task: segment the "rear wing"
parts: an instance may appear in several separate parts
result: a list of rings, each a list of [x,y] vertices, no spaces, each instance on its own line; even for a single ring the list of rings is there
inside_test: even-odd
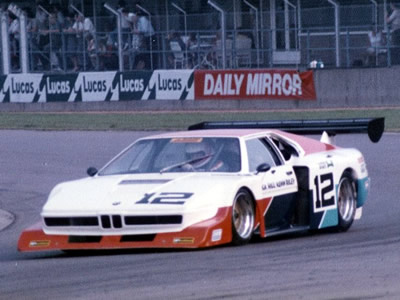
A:
[[[321,134],[325,132],[330,136],[333,136],[337,134],[362,133],[367,133],[372,142],[377,143],[380,139],[384,131],[384,118],[355,118],[353,119],[338,119],[316,120],[309,120],[265,121],[243,121],[221,122],[203,122],[189,126],[188,130],[211,129],[248,129],[252,128],[267,129],[277,129],[296,134],[302,135]]]

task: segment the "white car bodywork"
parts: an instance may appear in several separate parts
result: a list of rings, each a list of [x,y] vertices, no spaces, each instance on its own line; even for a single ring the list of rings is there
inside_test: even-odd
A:
[[[123,221],[125,216],[139,216],[160,215],[164,216],[183,215],[182,224],[146,225],[129,226],[123,223],[121,228],[112,228],[105,229],[100,226],[46,226],[45,221],[43,227],[45,234],[86,235],[145,234],[153,233],[178,232],[201,221],[209,219],[215,216],[219,208],[231,206],[236,193],[242,187],[249,188],[256,201],[297,192],[297,180],[293,167],[304,166],[310,170],[310,178],[315,178],[328,171],[333,174],[333,182],[326,180],[321,183],[318,191],[311,181],[309,188],[315,195],[325,189],[331,184],[337,186],[345,169],[351,168],[357,179],[362,180],[367,178],[368,174],[360,152],[354,149],[337,149],[305,155],[305,151],[296,141],[287,139],[281,132],[253,130],[247,132],[239,137],[242,151],[242,171],[235,173],[213,172],[199,173],[193,172],[137,174],[100,176],[96,176],[61,184],[55,187],[42,210],[42,218],[73,217],[94,217],[120,215]],[[287,140],[297,150],[298,154],[287,161],[279,154],[283,164],[279,166],[274,166],[267,172],[256,173],[249,170],[249,158],[246,147],[246,141],[268,137],[272,137]],[[335,190],[331,189],[324,197],[335,199],[330,205],[317,207],[314,200],[314,212],[323,212],[337,208],[337,196]],[[181,134],[164,134],[159,138],[172,137],[182,137]],[[219,133],[213,132],[212,136],[228,136],[225,130]]]
[[[21,235],[18,246],[20,251],[28,251],[58,249],[102,249],[168,247],[201,248],[229,243],[244,244],[255,234],[265,237],[283,233],[332,227],[341,230],[347,230],[355,219],[359,218],[368,194],[370,182],[364,156],[356,149],[346,149],[335,146],[324,130],[334,133],[367,132],[373,142],[379,141],[384,129],[384,119],[350,119],[352,120],[293,121],[267,124],[256,122],[222,123],[222,129],[206,129],[200,129],[204,124],[196,124],[188,131],[166,133],[139,139],[124,150],[99,171],[90,167],[88,171],[89,177],[59,184],[51,192],[41,212],[41,222],[25,230]],[[308,133],[324,132],[320,141],[292,132]],[[255,129],[261,125],[286,127],[289,132],[273,129]]]

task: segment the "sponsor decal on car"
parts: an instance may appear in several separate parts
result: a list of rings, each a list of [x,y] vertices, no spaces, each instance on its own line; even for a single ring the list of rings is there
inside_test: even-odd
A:
[[[34,240],[29,243],[29,247],[49,247],[51,242],[50,240]]]
[[[145,194],[142,199],[136,202],[136,204],[170,204],[181,205],[185,204],[186,200],[193,196],[193,193],[187,193],[171,192],[173,193],[168,192],[169,193],[165,192],[161,193],[155,193]]]
[[[195,239],[192,237],[180,237],[178,238],[174,238],[173,241],[174,244],[194,244]]]
[[[281,188],[286,186],[290,186],[294,185],[296,181],[295,180],[294,178],[289,178],[291,179],[287,179],[276,181],[277,182],[272,182],[265,184],[262,185],[262,190],[272,190],[277,188]]]
[[[321,162],[319,164],[319,169],[322,170],[327,169],[332,167],[333,169],[334,165],[333,161],[329,160],[331,161],[327,161]]]
[[[314,213],[321,212],[331,209],[336,207],[336,196],[334,188],[334,178],[333,173],[323,173],[325,174],[320,174],[314,177],[312,189]]]

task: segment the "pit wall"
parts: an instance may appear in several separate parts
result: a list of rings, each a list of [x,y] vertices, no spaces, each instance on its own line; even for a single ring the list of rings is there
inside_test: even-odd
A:
[[[400,106],[400,66],[391,68],[339,69],[324,69],[300,72],[293,70],[195,70],[168,70],[125,72],[90,72],[71,74],[50,75],[46,74],[14,74],[0,77],[0,111],[139,111],[154,110],[158,111],[173,110],[238,110],[297,109],[361,107],[389,107]]]

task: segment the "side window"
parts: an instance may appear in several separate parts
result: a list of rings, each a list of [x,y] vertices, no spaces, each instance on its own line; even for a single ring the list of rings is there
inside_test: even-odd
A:
[[[258,139],[253,139],[246,141],[246,145],[248,154],[249,166],[249,170],[252,172],[256,171],[257,168],[260,164],[265,163],[269,164],[271,166],[275,166],[280,164],[278,158],[271,147],[265,139],[260,139],[256,138]]]
[[[285,141],[276,137],[271,137],[272,140],[281,153],[283,157],[284,157],[286,161],[290,159],[293,155],[294,156],[298,157],[299,155],[296,149]]]

